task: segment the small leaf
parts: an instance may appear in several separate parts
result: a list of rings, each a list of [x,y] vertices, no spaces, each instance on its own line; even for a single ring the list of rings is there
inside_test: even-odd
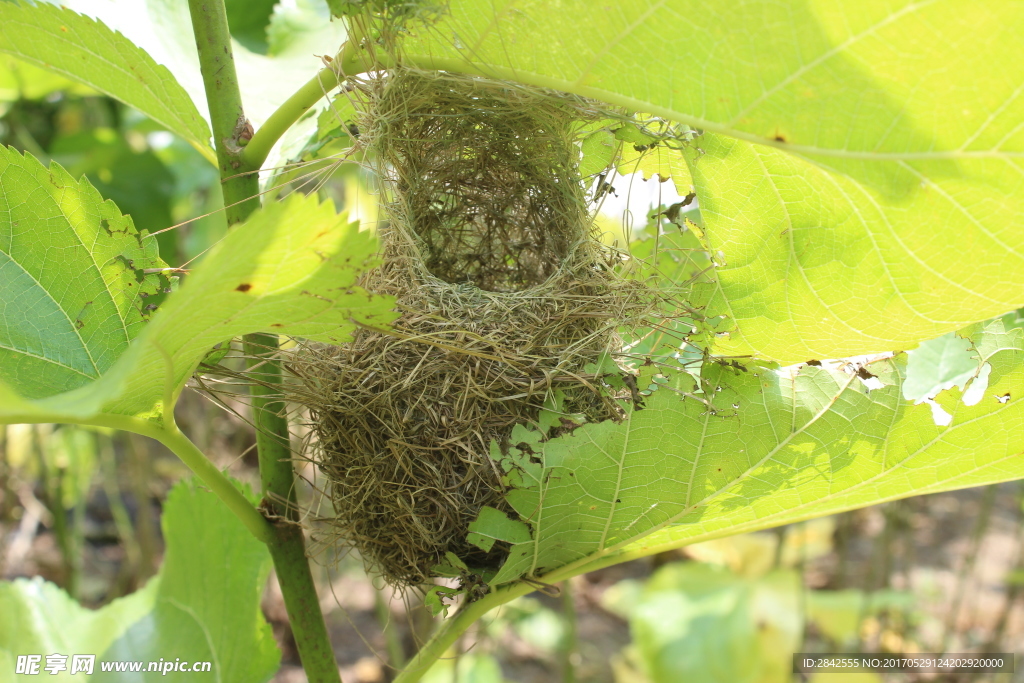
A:
[[[593,132],[584,138],[581,144],[582,158],[579,168],[579,173],[584,179],[602,172],[611,165],[615,155],[617,144],[611,131],[604,129]]]
[[[504,513],[494,508],[486,506],[481,509],[476,520],[470,524],[467,540],[485,551],[490,551],[496,541],[503,541],[514,544],[528,542],[531,536],[529,527],[522,521],[511,519]]]
[[[672,180],[675,187],[680,194],[684,194],[692,184],[692,179],[684,156],[681,150],[673,148],[660,144],[648,149],[630,144],[625,144],[623,148],[616,168],[620,174],[641,173],[645,181],[657,175],[661,182]]]
[[[643,132],[634,124],[628,123],[613,130],[615,139],[621,140],[631,144],[644,145],[649,145],[658,139]]]
[[[464,561],[456,555],[450,551],[446,551],[445,556],[446,561],[452,566],[460,570],[469,571],[468,567]]]
[[[432,616],[439,616],[447,617],[450,604],[446,603],[445,600],[452,600],[462,592],[460,589],[456,589],[443,586],[431,586],[426,592],[424,599],[424,605]]]

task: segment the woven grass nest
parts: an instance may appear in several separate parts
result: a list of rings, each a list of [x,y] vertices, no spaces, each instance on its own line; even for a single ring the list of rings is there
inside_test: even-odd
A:
[[[536,424],[545,400],[559,391],[565,416],[583,414],[589,422],[622,418],[622,408],[592,364],[622,346],[616,330],[642,318],[652,305],[649,290],[616,274],[617,255],[597,241],[578,169],[579,148],[575,140],[580,121],[596,116],[592,103],[570,96],[471,77],[400,70],[361,84],[358,126],[382,184],[388,221],[379,228],[383,264],[363,277],[366,289],[396,296],[400,314],[391,333],[362,329],[345,346],[301,345],[287,363],[297,380],[295,399],[310,408],[311,456],[327,479],[335,513],[328,521],[338,538],[358,550],[370,570],[398,589],[424,584],[449,550],[473,567],[498,568],[508,552],[498,544],[488,553],[466,542],[467,528],[484,505],[513,513],[503,498],[502,474],[488,455],[492,441],[505,448],[514,424]],[[567,416],[552,434],[577,426]]]

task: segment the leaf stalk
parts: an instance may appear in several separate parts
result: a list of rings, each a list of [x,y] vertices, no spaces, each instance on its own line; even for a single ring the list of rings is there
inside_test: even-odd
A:
[[[245,168],[254,171],[261,168],[273,147],[289,128],[293,125],[321,99],[337,86],[345,77],[365,70],[354,40],[349,40],[328,64],[277,108],[241,150],[240,157]]]

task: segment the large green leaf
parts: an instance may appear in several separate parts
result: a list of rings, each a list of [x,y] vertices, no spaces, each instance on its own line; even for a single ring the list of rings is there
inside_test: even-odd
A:
[[[0,146],[0,302],[0,375],[28,398],[39,398],[77,388],[99,378],[121,356],[152,314],[148,308],[169,285],[167,277],[145,271],[165,266],[157,257],[157,243],[136,231],[130,218],[124,217],[112,202],[105,201],[87,181],[77,182],[55,163],[48,169],[32,157]]]
[[[570,91],[685,122],[705,131],[692,170],[706,219],[712,251],[723,265],[714,312],[731,313],[738,331],[720,345],[724,352],[757,354],[792,361],[898,349],[1009,310],[1024,301],[1024,208],[1021,204],[1024,100],[1019,86],[1024,80],[1024,14],[1015,0],[993,0],[982,5],[964,0],[805,0],[769,1],[635,0],[613,4],[571,0],[556,6],[535,0],[452,0],[447,17],[405,42],[407,57],[421,66],[473,71]]]
[[[59,587],[38,577],[0,583],[0,606],[6,618],[0,621],[0,661],[7,660],[13,665],[0,674],[0,680],[8,681],[18,655],[44,655],[41,666],[46,664],[45,656],[52,654],[91,654],[98,655],[104,652],[136,622],[145,617],[154,607],[160,581],[156,578],[134,594],[114,601],[100,610],[94,611],[84,608]],[[72,661],[67,662],[68,671],[51,680],[70,681],[80,679],[82,675],[70,676]]]
[[[64,8],[42,4],[34,6],[5,2],[0,4],[0,51],[87,85],[137,108],[148,116],[189,141],[212,160],[213,152],[210,146],[210,130],[192,100],[167,68],[159,65],[144,50],[103,24]]]
[[[244,683],[265,681],[277,670],[280,656],[269,625],[264,621],[260,606],[260,600],[271,564],[267,547],[254,538],[213,494],[192,482],[182,482],[168,496],[162,521],[167,547],[154,609],[121,635],[106,651],[103,658],[111,660],[173,660],[212,661],[214,680]],[[159,676],[151,674],[145,680],[159,680]]]
[[[558,578],[630,556],[740,532],[765,528],[906,496],[1024,477],[1024,402],[1024,334],[997,321],[970,331],[979,357],[991,366],[988,389],[980,403],[965,406],[957,389],[941,393],[936,401],[953,417],[949,427],[935,425],[929,405],[915,405],[901,397],[906,355],[871,363],[868,371],[886,386],[871,390],[854,370],[812,365],[776,370],[751,366],[743,370],[716,364],[707,365],[699,385],[686,373],[673,374],[647,398],[645,408],[632,412],[625,421],[586,425],[569,434],[541,444],[538,434],[521,427],[512,435],[510,455],[498,458],[513,488],[506,498],[532,527],[532,539],[511,545],[511,555],[493,582],[499,584],[525,576]]]
[[[416,60],[450,66],[472,64],[476,70],[578,92],[689,123],[704,130],[808,153],[828,153],[840,157],[914,154],[923,158],[990,157],[1020,151],[1024,133],[1017,127],[1023,103],[1019,89],[1024,76],[1023,15],[1016,0],[992,0],[981,5],[967,0],[897,0],[727,0],[710,5],[703,0],[633,0],[611,4],[587,0],[568,0],[555,6],[541,0],[451,0],[444,19],[406,41],[405,52]]]
[[[716,256],[719,286],[706,313],[729,315],[739,329],[717,345],[723,353],[753,353],[789,362],[911,348],[920,341],[1017,307],[1024,299],[1024,175],[1007,159],[948,161],[876,161],[802,158],[773,148],[706,134],[698,143],[702,152],[691,164],[711,253]]]
[[[267,680],[277,668],[279,655],[269,626],[264,620],[258,604],[270,566],[269,553],[213,495],[190,483],[179,483],[168,496],[162,521],[167,548],[160,574],[139,591],[95,611],[85,609],[56,586],[38,579],[0,583],[0,609],[5,616],[0,622],[0,662],[7,660],[11,665],[0,674],[0,680],[7,680],[18,655],[43,655],[42,667],[48,654],[68,655],[67,670],[54,676],[43,672],[47,679],[57,681],[78,681],[83,673],[71,674],[72,654],[97,654],[93,675],[102,681],[167,680],[163,671],[138,674],[102,673],[102,663],[114,661],[142,662],[144,672],[150,661],[211,661],[210,680],[247,682]]]
[[[0,422],[81,421],[99,413],[133,416],[158,416],[165,397],[182,386],[205,354],[218,343],[243,334],[262,331],[296,335],[326,341],[344,340],[357,323],[384,325],[393,317],[390,298],[373,295],[353,285],[360,272],[375,263],[375,238],[336,213],[331,203],[319,204],[315,198],[293,195],[289,200],[266,207],[229,233],[188,277],[186,284],[168,298],[130,346],[126,342],[106,354],[104,368],[83,378],[79,385],[41,379],[19,368],[36,358],[25,353],[0,356],[5,364],[0,391]],[[5,287],[20,286],[27,294],[2,298],[8,305],[0,310],[0,327],[9,339],[33,339],[47,310],[42,304],[81,287],[74,261],[40,265],[36,270],[48,279],[38,284],[30,276],[1,278]],[[51,184],[58,195],[74,199],[73,188],[89,188],[55,173],[51,176],[33,159],[8,152],[23,171],[21,193],[44,196]],[[28,213],[18,223],[17,232],[31,247],[30,252],[59,259],[63,242],[49,242],[44,213]],[[77,348],[73,329],[60,335],[39,335],[43,358],[63,360]],[[76,219],[102,238],[104,219],[112,226],[130,225],[109,202],[101,205],[111,216],[89,215],[78,203]],[[121,262],[99,237],[85,243],[100,250],[85,256],[117,262],[116,276],[126,279]],[[111,335],[125,326],[111,313],[96,317],[97,334]],[[22,199],[20,203],[30,211],[34,207]],[[10,260],[4,268],[13,268],[19,264]]]

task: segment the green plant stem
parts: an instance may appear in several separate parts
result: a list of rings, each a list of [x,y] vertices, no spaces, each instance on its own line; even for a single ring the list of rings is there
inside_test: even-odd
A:
[[[180,458],[198,478],[218,496],[256,538],[266,543],[270,542],[273,532],[272,526],[217,467],[175,426],[168,429],[152,421],[127,416],[99,415],[82,422],[88,424],[131,432],[152,438],[163,444]]]
[[[274,357],[279,347],[276,335],[246,335],[244,342],[247,351],[269,386],[253,386],[251,390],[263,495],[262,509],[274,521],[268,544],[303,667],[310,683],[340,683],[340,677],[306,556],[304,535],[296,522],[294,480],[289,443],[289,431],[280,396],[281,367]],[[228,226],[243,221],[259,207],[257,166],[247,163],[241,156],[249,135],[231,49],[230,34],[223,0],[188,0],[209,109],[223,190]],[[283,127],[283,115],[276,120]]]
[[[250,392],[259,458],[262,489],[267,498],[263,504],[271,516],[296,522],[296,502],[288,423],[285,414],[285,403],[281,400],[282,390],[282,373],[280,365],[273,357],[278,349],[277,336],[268,334],[252,334],[244,336],[243,349],[250,374],[259,375],[259,382],[250,385]]]
[[[458,613],[446,621],[442,625],[409,662],[405,668],[394,678],[392,683],[416,683],[431,667],[458,639],[469,627],[489,611],[518,597],[534,591],[534,587],[526,583],[518,583],[497,589],[480,599],[461,608]]]
[[[304,538],[298,519],[288,426],[284,403],[281,398],[282,372],[279,362],[272,358],[279,348],[276,335],[255,334],[245,336],[243,348],[251,371],[260,375],[260,383],[251,385],[250,390],[257,441],[261,480],[264,497],[262,505],[267,515],[281,521],[274,525],[275,532],[269,546],[289,617],[290,623],[308,679],[312,682],[340,680],[338,670],[306,556]]]
[[[246,168],[259,169],[280,137],[311,108],[337,86],[343,77],[364,71],[360,55],[356,53],[355,42],[349,41],[332,61],[278,107],[254,135],[241,152],[241,158]]]
[[[562,683],[576,683],[576,673],[574,661],[574,656],[578,647],[577,618],[574,594],[570,578],[561,583],[563,615],[565,630],[560,650],[562,677]]]
[[[190,13],[211,120],[214,140],[223,191],[226,217],[229,226],[244,220],[260,206],[258,191],[258,176],[249,168],[244,168],[240,157],[242,138],[247,121],[244,114],[231,45],[229,29],[223,0],[189,0]]]

